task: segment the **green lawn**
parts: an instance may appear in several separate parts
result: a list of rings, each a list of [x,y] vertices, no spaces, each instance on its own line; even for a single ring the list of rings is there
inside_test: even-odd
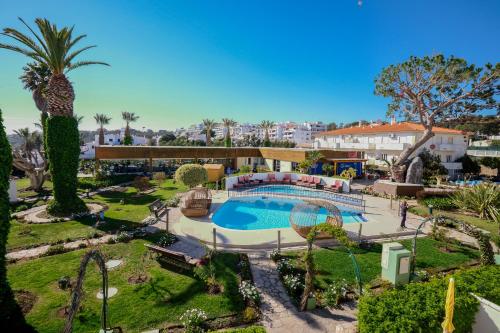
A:
[[[457,211],[452,211],[434,210],[433,214],[438,215],[436,214],[447,216],[473,225],[477,227],[487,231],[493,234],[498,234],[499,229],[498,225],[492,221],[478,218],[478,217],[463,214]],[[428,207],[420,205],[409,208],[410,212],[420,216],[427,217],[429,216],[428,211]]]
[[[96,195],[90,199],[85,199],[91,202],[100,202],[106,204],[109,208],[105,213],[105,219],[107,223],[97,230],[91,227],[96,222],[89,217],[76,221],[72,221],[43,224],[26,224],[12,220],[12,225],[8,239],[8,250],[40,244],[53,243],[59,241],[63,241],[69,238],[85,238],[97,232],[102,233],[117,230],[123,225],[129,227],[137,227],[140,222],[150,214],[148,204],[157,199],[165,200],[173,197],[176,193],[186,191],[185,187],[179,184],[174,184],[172,180],[166,180],[156,191],[150,194],[137,196],[136,190],[132,188],[128,188],[126,192],[122,193],[118,192],[108,192]],[[119,203],[123,198],[124,204]]]
[[[157,328],[166,323],[178,323],[182,313],[191,308],[199,308],[207,312],[210,317],[220,316],[240,312],[244,305],[238,293],[237,265],[240,259],[237,254],[221,253],[216,257],[215,262],[217,279],[224,284],[224,293],[217,295],[210,295],[206,293],[203,283],[189,275],[176,273],[161,267],[154,259],[147,259],[143,265],[141,260],[145,251],[144,240],[135,240],[131,242],[101,246],[100,249],[107,258],[121,258],[125,261],[122,266],[109,272],[109,286],[118,288],[118,294],[109,300],[109,325],[114,326],[121,326],[125,332],[137,332],[150,328]],[[26,315],[28,323],[32,325],[40,332],[60,332],[63,324],[63,319],[57,316],[57,310],[69,304],[70,292],[58,289],[57,280],[61,277],[67,275],[75,279],[84,249],[71,252],[8,265],[8,278],[14,290],[24,289],[33,293],[38,297],[33,309]],[[99,328],[100,308],[101,302],[94,297],[100,287],[100,278],[95,264],[88,265],[84,286],[84,296],[80,313],[75,317],[74,332],[97,332]],[[150,281],[142,284],[130,284],[127,279],[141,271],[146,271]]]
[[[449,268],[455,267],[468,262],[479,257],[478,251],[466,247],[454,245],[449,245],[453,252],[449,253],[442,252],[439,248],[444,247],[443,243],[434,240],[430,238],[419,238],[417,241],[417,269],[424,269]],[[315,278],[315,283],[319,288],[324,289],[334,280],[343,278],[352,283],[356,282],[352,261],[348,254],[345,250],[338,248],[314,249],[314,262],[316,266],[317,274]],[[382,244],[375,244],[369,249],[357,249],[353,250],[354,255],[359,265],[363,284],[371,281],[379,277],[381,270],[380,264],[381,260]],[[303,270],[303,266],[301,261],[297,260],[302,252],[288,252],[283,255],[291,258],[298,269]],[[407,249],[411,249],[411,240],[400,241]]]
[[[33,245],[37,245],[47,243],[55,243],[60,241],[64,241],[69,238],[73,239],[90,237],[96,233],[104,234],[102,231],[94,229],[88,220],[89,224],[85,224],[85,221],[71,221],[55,223],[41,224],[25,224],[12,219],[7,246],[7,250],[11,251],[16,249],[29,247]]]
[[[36,196],[40,193],[38,193],[32,190],[28,190],[26,189],[30,186],[30,182],[28,178],[21,178],[16,180],[16,185],[18,198],[24,198]],[[43,185],[44,195],[47,193],[52,191],[53,186],[52,182],[47,180],[48,181],[45,181]]]

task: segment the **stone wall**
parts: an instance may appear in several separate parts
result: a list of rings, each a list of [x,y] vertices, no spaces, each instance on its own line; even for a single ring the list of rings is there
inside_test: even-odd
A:
[[[373,189],[377,193],[382,194],[386,194],[396,196],[415,196],[417,192],[423,190],[424,186],[420,184],[413,184],[392,182],[383,180],[379,180],[374,183]]]

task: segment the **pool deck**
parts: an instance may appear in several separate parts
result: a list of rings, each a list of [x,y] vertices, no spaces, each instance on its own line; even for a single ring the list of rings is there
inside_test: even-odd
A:
[[[259,230],[236,230],[223,228],[211,222],[210,216],[228,199],[227,192],[221,191],[213,194],[211,211],[209,216],[197,218],[180,217],[179,222],[172,225],[173,232],[194,240],[200,241],[208,245],[213,245],[213,231],[215,227],[217,248],[222,249],[269,249],[276,248],[278,243],[278,229],[281,234],[281,248],[305,246],[305,239],[300,236],[291,228],[282,228]],[[362,224],[361,240],[370,240],[393,238],[404,236],[413,235],[416,227],[421,218],[408,214],[407,229],[400,230],[400,217],[398,217],[398,201],[393,201],[393,209],[390,208],[390,200],[377,197],[365,196],[366,204],[366,211],[364,215],[368,221],[366,222],[344,224],[343,228],[347,231],[349,236],[355,240],[359,239],[358,234]],[[324,246],[335,244],[332,240],[322,240],[317,242]]]

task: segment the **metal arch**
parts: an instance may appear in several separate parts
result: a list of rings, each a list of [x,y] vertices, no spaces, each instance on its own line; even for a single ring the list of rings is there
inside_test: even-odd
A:
[[[426,223],[432,221],[433,218],[431,217],[421,222],[417,228],[413,237],[412,242],[412,250],[411,267],[410,272],[411,272],[410,276],[412,276],[414,274],[416,262],[416,241],[419,233],[421,229],[424,225]]]
[[[91,250],[85,254],[81,261],[76,285],[71,298],[71,303],[69,313],[62,333],[71,333],[74,317],[78,309],[82,295],[82,288],[87,266],[92,258],[98,264],[102,277],[102,281],[103,301],[101,313],[101,327],[104,332],[106,332],[108,328],[107,321],[107,309],[108,287],[108,277],[104,259],[100,251],[96,250]]]
[[[362,295],[362,282],[360,269],[358,264],[353,253],[352,252],[348,247],[344,246],[344,247],[349,253],[349,257],[351,258],[354,268],[354,270],[357,282],[358,282],[359,294],[360,295]]]

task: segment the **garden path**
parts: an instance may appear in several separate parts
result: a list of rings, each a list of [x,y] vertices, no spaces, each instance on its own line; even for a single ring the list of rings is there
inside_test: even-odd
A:
[[[317,309],[312,311],[304,312],[298,311],[288,296],[280,280],[274,263],[269,258],[268,252],[248,254],[255,285],[261,294],[261,301],[262,323],[269,333],[318,332],[351,333],[356,332],[356,325],[355,304],[344,305],[344,309],[340,310]]]

